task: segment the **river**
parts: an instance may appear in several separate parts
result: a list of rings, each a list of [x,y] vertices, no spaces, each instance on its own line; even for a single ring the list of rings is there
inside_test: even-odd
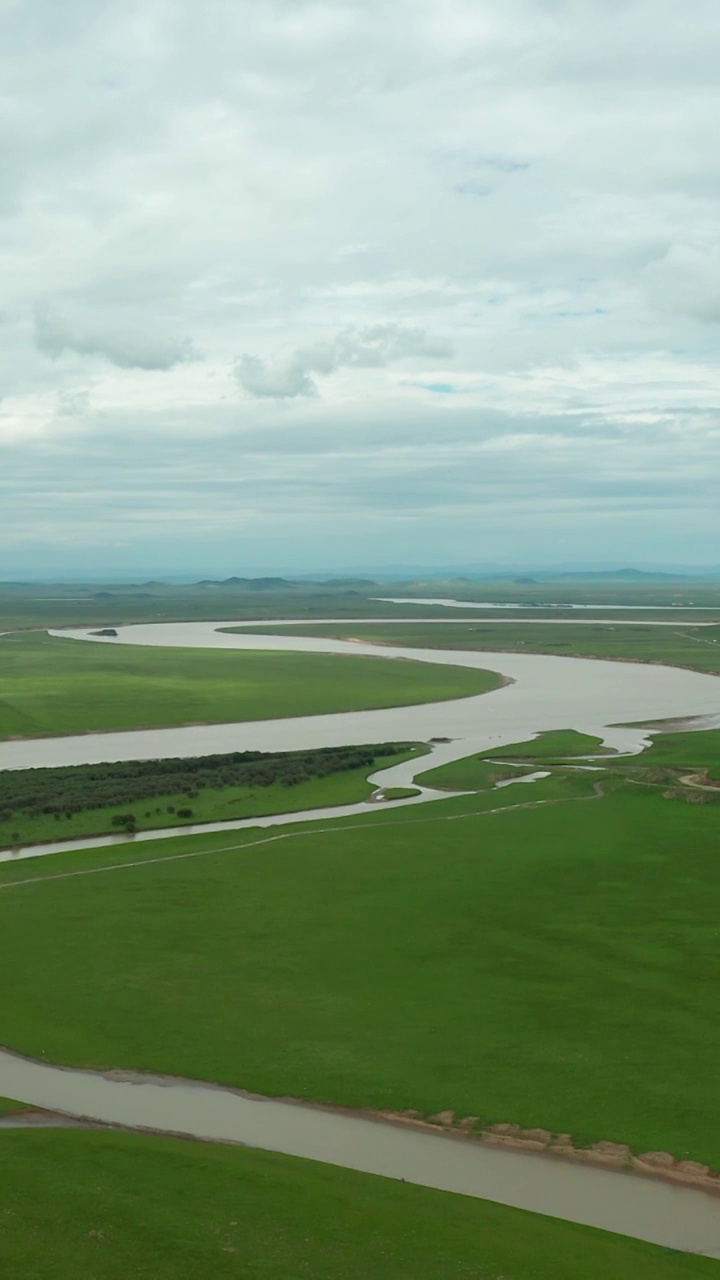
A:
[[[43,1107],[105,1123],[242,1143],[499,1202],[614,1231],[674,1248],[720,1257],[720,1197],[646,1178],[484,1145],[291,1102],[260,1099],[206,1084],[70,1070],[0,1052],[0,1094]],[[482,696],[423,706],[272,721],[0,743],[0,768],[14,768],[250,749],[273,750],[397,740],[452,739],[436,745],[433,765],[530,737],[546,729],[571,728],[596,735],[621,750],[639,750],[646,736],[643,728],[617,727],[621,722],[720,716],[720,682],[714,677],[675,668],[530,655],[423,650],[278,635],[233,635],[217,631],[230,623],[146,624],[123,628],[117,639],[93,637],[87,630],[58,633],[93,642],[357,654],[496,670],[513,683]],[[428,763],[426,756],[381,770],[382,785],[407,785]],[[295,823],[308,816],[293,814],[284,819]]]
[[[493,670],[512,682],[497,690],[474,697],[399,708],[281,719],[0,742],[0,770],[169,757],[183,757],[243,750],[281,751],[382,742],[451,739],[437,745],[433,764],[440,765],[463,756],[529,739],[545,730],[571,728],[601,737],[606,744],[622,751],[638,751],[647,738],[643,730],[617,726],[672,718],[720,716],[720,680],[713,676],[674,667],[528,654],[421,649],[284,634],[244,635],[217,629],[232,626],[259,627],[261,622],[148,623],[121,628],[116,639],[95,636],[87,629],[51,633],[97,644],[121,644],[375,656],[388,660],[407,660]],[[384,785],[409,786],[422,767],[413,760],[383,772]]]

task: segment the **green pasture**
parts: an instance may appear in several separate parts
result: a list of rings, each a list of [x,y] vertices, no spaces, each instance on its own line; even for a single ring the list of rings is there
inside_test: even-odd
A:
[[[652,735],[652,745],[643,752],[637,759],[639,763],[653,767],[666,766],[676,769],[706,773],[712,779],[720,779],[720,730],[705,730],[698,732],[657,733]]]
[[[713,809],[665,800],[657,789],[629,788],[591,799],[586,777],[533,786],[537,802],[518,805],[512,787],[501,793],[506,811],[472,816],[474,807],[498,804],[492,793],[330,826],[306,825],[280,839],[234,841],[237,848],[173,861],[180,853],[213,848],[212,838],[143,845],[140,866],[58,880],[66,868],[93,869],[86,855],[2,867],[2,882],[31,879],[0,890],[0,955],[9,974],[2,1016],[6,1043],[23,1052],[70,1064],[140,1068],[238,1085],[265,1095],[290,1095],[351,1106],[455,1113],[572,1133],[580,1143],[606,1139],[720,1165],[720,1139],[713,1124],[720,1054],[717,818]],[[108,862],[109,851],[99,851],[94,866]]]
[[[404,705],[465,697],[498,688],[501,678],[491,672],[371,657],[152,648],[84,642],[38,634],[15,634],[0,638],[0,738],[28,737],[191,724],[261,720]]]
[[[128,796],[111,805],[91,806],[78,812],[50,814],[15,811],[6,819],[0,804],[0,848],[123,832],[123,825],[115,820],[125,813],[134,816],[134,830],[141,831],[209,822],[218,822],[350,804],[370,798],[374,788],[366,780],[374,771],[422,754],[424,749],[419,746],[410,750],[376,757],[369,764],[290,784],[278,781],[268,785],[205,787],[189,796],[187,792],[173,791],[138,800],[132,797],[132,778],[127,782]],[[67,785],[72,787],[73,797],[82,797],[83,777],[98,773],[94,766],[77,766],[60,772],[61,776],[74,775]],[[415,794],[415,790],[396,789],[385,792],[388,800]],[[12,796],[13,775],[7,775],[7,800]],[[52,771],[34,770],[22,776],[32,778]]]
[[[208,851],[240,856],[246,846],[295,838],[299,832],[321,833],[369,827],[376,833],[397,825],[410,827],[449,820],[464,820],[467,815],[476,815],[530,804],[563,803],[573,796],[589,796],[593,794],[586,780],[579,777],[567,778],[555,774],[546,780],[535,784],[523,795],[508,790],[482,792],[434,801],[431,809],[410,810],[390,804],[371,804],[361,814],[346,818],[337,817],[307,822],[299,813],[297,822],[285,824],[280,831],[230,828],[217,832],[181,835],[160,840],[124,841],[120,844],[78,851],[62,851],[50,857],[21,857],[8,850],[6,861],[0,862],[0,891],[5,883],[37,879],[64,878],[67,873],[93,874],[96,868],[117,867],[118,871],[128,864],[205,857]]]
[[[0,1132],[1,1250],[6,1275],[31,1280],[171,1280],[240,1280],[370,1280],[578,1280],[692,1280],[717,1275],[717,1262],[652,1246],[632,1239],[487,1202],[265,1152],[128,1134],[69,1131]]]
[[[0,1117],[7,1116],[26,1109],[25,1104],[9,1099],[0,1096]]]
[[[558,730],[542,733],[535,739],[522,743],[512,744],[474,756],[468,756],[424,772],[417,780],[426,786],[462,790],[479,790],[494,786],[498,782],[523,773],[522,765],[526,763],[534,768],[539,763],[554,763],[559,759],[606,753],[601,739],[572,730]],[[516,762],[506,766],[505,761]]]
[[[564,604],[657,606],[657,616],[690,623],[715,616],[720,608],[720,584],[716,582],[589,580],[526,582],[491,580],[486,582],[462,579],[428,583],[378,583],[368,579],[329,580],[322,582],[299,582],[280,579],[230,580],[181,584],[157,582],[90,584],[0,583],[0,630],[41,627],[115,626],[131,623],[187,620],[312,618],[335,617],[448,616],[448,609],[427,602],[428,598],[452,597],[475,602],[511,602],[523,606],[525,617],[550,609],[553,618],[571,616],[560,607]],[[392,605],[376,597],[423,597],[420,605]],[[638,609],[634,614],[618,612],[618,618],[633,616],[644,621],[656,615]],[[482,610],[472,609],[465,614],[475,621],[485,616]],[[602,611],[598,617],[613,621],[612,613]],[[685,611],[689,605],[700,606],[702,612]],[[452,617],[463,617],[463,610],[453,610]],[[672,615],[661,611],[673,605]]]
[[[451,620],[439,623],[385,624],[380,620],[370,623],[309,624],[292,628],[292,634],[361,639],[407,647],[455,649],[479,651],[533,653],[657,663],[687,667],[713,673],[720,672],[720,625],[700,627],[692,620],[679,618],[675,626],[623,625],[621,618],[609,622],[601,618],[586,624],[554,623],[547,625],[509,621],[496,624],[467,617],[461,621]],[[283,630],[265,624],[257,631]]]
[[[520,765],[505,765],[486,760],[479,756],[468,756],[444,765],[438,766],[418,775],[417,782],[423,786],[456,791],[472,791],[483,790],[494,787],[497,782],[529,772]]]
[[[68,818],[63,815],[57,820],[48,815],[14,817],[9,821],[0,822],[0,847],[85,837],[121,831],[112,819],[130,808],[136,819],[136,830],[141,831],[208,822],[217,822],[354,803],[370,797],[373,789],[367,782],[367,768],[313,780],[290,787],[280,784],[252,790],[246,787],[230,787],[219,790],[205,790],[190,800],[182,793],[172,793],[155,797],[152,801],[109,806],[83,811]],[[178,816],[178,809],[192,811],[189,817]]]

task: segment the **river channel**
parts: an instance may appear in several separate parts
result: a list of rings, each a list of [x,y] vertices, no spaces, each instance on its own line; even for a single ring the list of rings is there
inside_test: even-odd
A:
[[[662,1181],[519,1152],[286,1101],[261,1099],[207,1084],[71,1070],[0,1052],[0,1094],[51,1110],[112,1125],[189,1135],[215,1141],[232,1141],[499,1202],[625,1234],[670,1247],[720,1258],[720,1196]],[[550,728],[571,728],[596,735],[621,751],[639,750],[646,732],[627,723],[698,717],[720,718],[720,679],[694,672],[657,666],[533,655],[422,650],[283,635],[228,634],[217,629],[240,624],[229,622],[140,625],[122,628],[116,639],[93,637],[87,630],[55,633],[94,643],[158,645],[353,654],[491,669],[513,682],[486,695],[423,706],[258,722],[0,743],[0,768],[6,769],[251,749],[278,750],[399,740],[451,739],[435,745],[433,765],[530,737]],[[426,756],[381,771],[382,786],[407,785],[429,764]],[[37,892],[42,880],[13,889],[17,892]],[[287,820],[300,822],[311,815],[293,814]]]
[[[291,620],[266,625],[290,627],[289,634],[237,634],[220,629],[230,627],[261,628],[262,622],[203,622],[142,624],[120,628],[117,638],[100,637],[87,630],[66,630],[50,634],[95,643],[374,656],[387,659],[495,670],[509,682],[502,688],[473,697],[406,707],[304,717],[292,717],[280,719],[0,742],[0,770],[169,757],[182,757],[242,750],[281,751],[384,742],[450,739],[436,744],[432,765],[443,764],[468,754],[526,740],[545,730],[571,728],[601,737],[606,744],[622,751],[638,751],[647,738],[642,729],[623,727],[634,723],[667,719],[720,716],[720,680],[711,675],[665,666],[530,654],[424,649],[293,635],[291,627],[308,623]],[[384,786],[409,786],[424,765],[412,760],[382,772]],[[346,624],[348,619],[322,619],[317,622]]]

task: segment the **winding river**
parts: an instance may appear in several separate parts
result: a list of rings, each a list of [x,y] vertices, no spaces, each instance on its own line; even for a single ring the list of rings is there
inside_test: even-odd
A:
[[[720,1257],[720,1196],[660,1181],[510,1150],[287,1101],[261,1099],[208,1084],[71,1070],[0,1051],[0,1094],[65,1114],[104,1123],[250,1145],[496,1201],[633,1236],[674,1248]],[[253,749],[270,751],[403,740],[450,739],[436,744],[433,765],[530,737],[550,728],[572,728],[596,735],[623,752],[641,749],[646,732],[627,723],[701,717],[706,724],[720,719],[720,679],[694,672],[660,666],[518,654],[426,650],[309,638],[290,634],[242,635],[217,630],[240,623],[149,624],[122,628],[116,639],[92,636],[88,630],[54,633],[96,643],[158,645],[374,655],[390,660],[410,660],[496,670],[513,683],[486,695],[423,706],[267,721],[0,743],[0,768],[8,769]],[[374,779],[377,786],[408,785],[428,764],[427,757],[384,768]],[[284,815],[286,823],[324,815],[320,813]],[[437,793],[425,793],[408,803],[429,803]],[[344,806],[339,816],[368,807]],[[270,819],[255,819],[250,825],[270,825]],[[37,891],[26,884],[13,892]],[[89,848],[106,842],[81,842]]]

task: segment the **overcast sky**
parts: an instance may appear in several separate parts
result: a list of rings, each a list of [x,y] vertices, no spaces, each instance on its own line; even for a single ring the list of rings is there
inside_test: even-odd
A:
[[[712,0],[348,0],[145,0],[118,5],[96,0],[0,0],[0,113],[3,159],[0,193],[0,577],[72,572],[260,572],[406,563],[720,562],[720,239],[720,6]]]

